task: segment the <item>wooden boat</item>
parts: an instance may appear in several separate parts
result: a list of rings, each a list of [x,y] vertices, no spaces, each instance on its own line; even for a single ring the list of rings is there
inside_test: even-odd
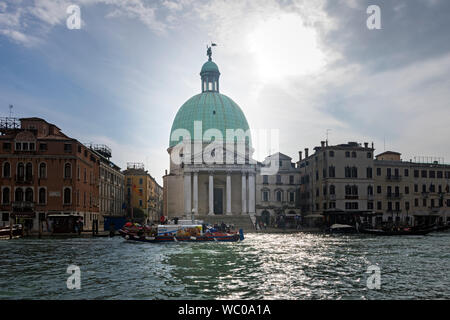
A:
[[[125,239],[131,241],[147,242],[151,243],[174,242],[206,242],[210,241],[225,242],[235,242],[244,240],[243,230],[241,229],[237,232],[226,232],[218,231],[213,228],[205,228],[201,225],[158,225],[156,230],[148,229],[138,226],[125,226],[119,230],[119,234]]]

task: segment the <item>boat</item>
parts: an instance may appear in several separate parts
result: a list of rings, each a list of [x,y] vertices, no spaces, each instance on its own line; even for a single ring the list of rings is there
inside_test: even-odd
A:
[[[154,227],[142,226],[135,224],[127,223],[123,228],[118,231],[119,233],[125,240],[154,243],[171,242],[206,242],[210,241],[225,242],[235,242],[244,240],[243,230],[241,228],[238,232],[224,231],[220,231],[214,228],[208,227],[206,225],[192,224],[158,225],[155,229]]]
[[[354,226],[341,224],[332,224],[327,230],[328,233],[354,233],[356,232],[356,228]]]
[[[450,229],[450,224],[445,225],[435,226],[433,231],[438,232],[446,231]]]
[[[22,236],[23,226],[20,224],[15,224],[14,226],[13,224],[12,234],[12,238],[19,238]],[[11,231],[10,226],[5,226],[7,227],[0,228],[0,239],[10,239],[11,237]]]
[[[388,236],[411,235],[425,235],[435,230],[433,228],[419,229],[415,229],[407,228],[395,230],[394,230],[372,229],[358,228],[358,232],[365,234],[377,235]]]

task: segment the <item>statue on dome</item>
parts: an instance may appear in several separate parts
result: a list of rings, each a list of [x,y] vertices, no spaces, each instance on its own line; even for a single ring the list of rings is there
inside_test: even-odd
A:
[[[211,47],[214,46],[218,46],[214,43],[211,43],[211,46],[207,45],[207,51],[208,61],[211,61],[212,60],[211,55],[212,57],[212,51]]]

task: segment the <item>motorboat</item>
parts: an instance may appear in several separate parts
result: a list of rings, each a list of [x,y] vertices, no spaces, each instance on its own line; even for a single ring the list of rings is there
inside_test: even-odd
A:
[[[218,230],[214,228],[199,224],[181,224],[159,225],[155,227],[141,226],[137,224],[126,223],[123,228],[118,231],[123,238],[130,241],[135,241],[155,243],[168,242],[204,242],[208,241],[227,242],[233,242],[245,240],[242,228],[237,232]]]

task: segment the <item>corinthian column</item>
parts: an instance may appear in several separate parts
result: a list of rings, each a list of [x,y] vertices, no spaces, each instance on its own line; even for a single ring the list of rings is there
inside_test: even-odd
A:
[[[255,178],[254,173],[249,173],[248,180],[249,187],[248,185],[249,193],[249,200],[248,204],[249,208],[248,207],[250,215],[255,213]]]
[[[210,171],[209,178],[209,215],[214,215],[214,186],[213,173],[211,172]]]
[[[246,195],[247,197],[247,182],[246,173],[244,172],[242,172],[242,214],[248,213],[247,212],[247,207],[246,209],[247,200]]]
[[[194,172],[193,183],[193,207],[195,214],[198,214],[198,172]]]
[[[226,181],[226,185],[227,191],[226,189],[227,197],[227,204],[226,213],[227,215],[231,215],[232,214],[231,205],[231,175],[229,171],[227,174]]]
[[[191,214],[191,173],[189,172],[185,172],[184,179],[184,195],[185,213],[188,218]]]

